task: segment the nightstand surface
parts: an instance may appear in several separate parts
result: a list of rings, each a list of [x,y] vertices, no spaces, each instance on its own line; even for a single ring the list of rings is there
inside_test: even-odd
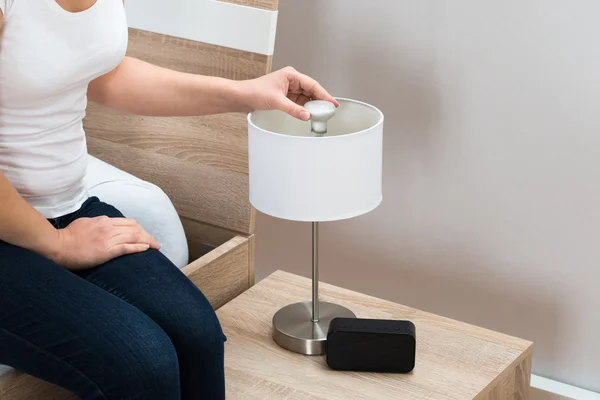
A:
[[[341,372],[329,370],[322,356],[303,356],[282,349],[273,342],[271,335],[273,313],[289,303],[311,299],[311,283],[309,279],[278,271],[262,281],[217,311],[227,338],[225,361],[228,399],[293,400],[358,399],[394,400],[445,399],[528,399],[533,346],[531,342],[499,333],[323,283],[320,283],[320,299],[341,304],[353,310],[359,318],[408,319],[415,323],[417,331],[417,360],[415,370],[408,375]]]

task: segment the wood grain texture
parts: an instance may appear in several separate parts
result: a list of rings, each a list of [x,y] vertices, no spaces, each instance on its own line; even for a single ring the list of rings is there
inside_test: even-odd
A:
[[[530,387],[531,381],[532,368],[533,356],[533,345],[528,351],[528,352],[523,355],[521,363],[517,365],[515,372],[514,389],[514,397],[517,399],[530,399],[531,391]]]
[[[545,391],[533,388],[531,388],[530,394],[530,400],[575,400],[575,399],[559,395]]]
[[[516,365],[510,367],[491,384],[488,386],[487,390],[482,392],[476,399],[491,400],[501,400],[505,399],[524,400],[529,400],[531,396],[530,380],[531,374],[532,350],[531,348],[517,360]]]
[[[144,117],[122,114],[91,102],[87,110],[85,125],[88,136],[144,151],[150,154],[157,154],[179,160],[186,163],[205,166],[211,169],[248,175],[247,143],[247,123],[245,115],[236,113],[215,115],[198,118],[170,118]],[[188,177],[193,180],[199,177]]]
[[[123,146],[112,141],[89,136],[87,145],[94,156],[134,175],[157,185],[170,197],[180,217],[202,222],[211,225],[245,233],[249,229],[252,211],[248,199],[248,178],[246,174],[211,167],[207,165],[187,162],[179,158],[141,150],[130,146]]]
[[[61,388],[35,378],[29,375],[19,372],[11,371],[11,381],[4,385],[0,385],[0,399],[5,400],[74,400],[78,398],[73,394]]]
[[[129,28],[128,55],[167,68],[189,73],[214,76],[238,80],[254,78],[263,75],[271,69],[272,56],[264,55],[175,37]]]
[[[277,10],[278,6],[279,0],[219,0],[221,1],[241,5],[270,10]]]
[[[182,222],[188,242],[191,241],[218,246],[239,235],[236,232],[218,227],[209,225],[185,218],[181,218]]]
[[[182,217],[246,234],[253,233],[255,212],[248,200],[248,176],[247,124],[245,115],[236,113],[201,117],[173,118],[146,117],[127,115],[90,103],[88,107],[84,125],[88,137],[89,151],[92,155],[135,175],[158,185],[172,198],[176,208]],[[163,67],[190,73],[223,77],[233,79],[251,79],[265,74],[271,71],[271,57],[138,30],[130,29],[128,55]]]
[[[182,269],[183,273],[191,279],[202,291],[216,310],[249,288],[249,238],[237,236]]]
[[[506,382],[507,386],[518,381],[517,370],[521,365],[521,373],[528,374],[533,343],[524,340],[442,317],[326,284],[321,285],[322,300],[335,302],[350,308],[361,318],[410,319],[417,326],[417,364],[413,373],[405,375],[352,373],[331,371],[327,368],[323,357],[307,357],[289,352],[275,345],[271,338],[272,316],[280,308],[290,303],[311,299],[311,280],[279,271],[262,281],[220,309],[218,314],[229,340],[226,345],[226,368],[229,399],[355,399],[474,399],[482,396],[489,396],[498,384]]]
[[[1,393],[15,380],[17,372],[13,369],[4,370],[8,367],[4,366],[3,366],[1,371],[0,372],[0,393]]]
[[[249,277],[249,287],[251,287],[255,285],[255,237],[253,234],[249,239],[249,273],[248,271]]]
[[[188,244],[189,252],[189,260],[195,260],[204,255],[203,248],[206,245],[217,247],[223,244],[236,236],[236,233],[221,228],[208,225],[192,220],[185,218],[181,218]]]

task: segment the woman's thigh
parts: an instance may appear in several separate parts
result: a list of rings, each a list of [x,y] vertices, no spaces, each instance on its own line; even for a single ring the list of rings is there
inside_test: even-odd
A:
[[[172,339],[176,341],[179,333],[193,330],[199,337],[205,332],[208,336],[222,331],[211,304],[202,292],[160,251],[150,249],[143,252],[131,254],[113,259],[98,267],[74,272],[79,276],[94,285],[122,299],[147,314],[168,333],[173,335]],[[113,206],[95,198],[91,198],[73,218],[104,216],[115,218],[123,217],[122,213]],[[203,326],[192,326],[195,321],[202,322]],[[182,328],[172,332],[173,328]]]
[[[177,354],[168,335],[147,315],[125,301],[86,281],[45,258],[22,248],[0,242],[0,362],[68,389],[85,399],[140,398],[178,398],[180,389]]]
[[[224,398],[224,347],[225,337],[216,314],[206,297],[182,272],[159,251],[151,249],[146,251],[128,255],[114,259],[96,268],[77,272],[77,274],[92,284],[126,301],[152,318],[168,335],[178,353],[181,379],[183,399],[195,399],[203,393],[208,398]],[[93,198],[75,218],[96,216],[121,217],[121,213],[115,207]]]

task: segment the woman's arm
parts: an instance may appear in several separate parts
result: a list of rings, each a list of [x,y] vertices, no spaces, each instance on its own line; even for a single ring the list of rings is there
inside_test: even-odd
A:
[[[88,91],[88,97],[93,101],[124,112],[141,115],[158,116],[192,116],[242,110],[241,104],[237,104],[238,95],[236,86],[232,80],[182,73],[159,67],[131,57],[125,57],[118,67],[109,73],[93,81],[90,85]]]
[[[158,249],[159,245],[141,226],[132,220],[124,218],[79,218],[64,229],[57,229],[21,197],[7,178],[0,171],[0,240],[31,251],[50,259],[61,265],[70,269],[83,269],[96,266],[121,255],[144,251],[150,248]]]
[[[0,240],[32,251],[45,256],[51,259],[57,259],[60,248],[60,240],[58,231],[38,212],[27,203],[17,192],[13,186],[0,171]]]
[[[303,120],[309,119],[309,115],[302,105],[311,98],[328,100],[338,104],[316,81],[288,67],[253,80],[238,81],[179,72],[156,66],[131,57],[125,57],[119,66],[109,73],[92,81],[87,92],[90,100],[127,113],[154,116],[194,116],[232,112],[246,112],[257,109],[279,109]]]

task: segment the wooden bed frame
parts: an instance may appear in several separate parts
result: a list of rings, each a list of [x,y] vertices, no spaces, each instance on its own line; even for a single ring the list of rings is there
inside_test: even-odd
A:
[[[189,247],[190,264],[181,270],[206,294],[215,310],[254,285],[254,211],[248,201],[247,124],[245,114],[230,114],[193,118],[153,118],[124,115],[90,103],[84,123],[90,154],[138,177],[151,182],[162,188],[174,204],[184,225]],[[228,48],[130,28],[128,55],[162,66],[185,72],[236,79],[254,78],[270,72],[272,56]],[[77,398],[69,392],[15,370],[0,376],[0,400],[64,400]],[[232,3],[269,10],[277,10],[279,0],[223,0]],[[206,247],[213,249],[207,253]]]

